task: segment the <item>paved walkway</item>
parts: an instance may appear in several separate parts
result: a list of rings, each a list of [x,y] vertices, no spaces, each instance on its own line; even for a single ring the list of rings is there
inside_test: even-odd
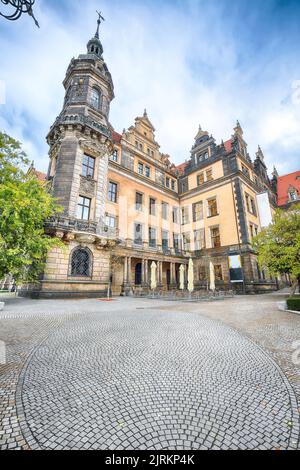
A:
[[[1,407],[0,448],[63,449],[286,449],[299,448],[299,415],[297,399],[300,395],[300,368],[292,362],[292,342],[300,339],[300,315],[277,311],[276,304],[280,296],[268,294],[263,296],[241,297],[216,302],[192,303],[130,299],[117,299],[109,303],[95,300],[65,301],[36,301],[19,299],[11,300],[0,316],[0,338],[7,343],[7,364],[1,367]]]

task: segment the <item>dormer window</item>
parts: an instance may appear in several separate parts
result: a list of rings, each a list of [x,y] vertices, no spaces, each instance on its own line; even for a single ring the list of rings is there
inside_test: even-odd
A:
[[[95,88],[93,88],[91,94],[91,104],[95,109],[99,110],[100,108],[101,95],[99,91]]]
[[[290,201],[296,201],[298,199],[298,195],[296,190],[294,189],[290,189],[289,192],[289,197]]]

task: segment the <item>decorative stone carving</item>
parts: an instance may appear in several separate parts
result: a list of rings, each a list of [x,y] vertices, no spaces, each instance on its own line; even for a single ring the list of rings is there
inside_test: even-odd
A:
[[[83,195],[85,195],[92,198],[93,197],[95,196],[96,188],[96,182],[92,179],[81,176],[80,181],[80,193]]]
[[[86,243],[91,244],[95,242],[96,238],[95,236],[88,234],[82,233],[78,233],[80,234],[76,234],[76,240],[81,243]]]
[[[70,242],[74,240],[75,238],[75,234],[73,233],[67,233],[65,236],[65,240],[68,242]]]
[[[57,238],[62,239],[64,236],[64,231],[58,230],[55,232],[55,235]]]

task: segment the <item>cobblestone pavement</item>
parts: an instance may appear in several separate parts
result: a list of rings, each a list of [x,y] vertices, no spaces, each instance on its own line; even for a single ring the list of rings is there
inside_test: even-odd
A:
[[[299,418],[296,396],[299,391],[299,368],[291,362],[292,342],[300,338],[300,316],[277,311],[278,296],[265,295],[258,297],[240,297],[222,302],[189,303],[130,299],[117,299],[109,304],[95,300],[69,301],[34,301],[19,299],[10,301],[0,316],[0,339],[7,343],[7,364],[1,367],[1,407],[0,448],[63,449],[256,449],[299,448]]]

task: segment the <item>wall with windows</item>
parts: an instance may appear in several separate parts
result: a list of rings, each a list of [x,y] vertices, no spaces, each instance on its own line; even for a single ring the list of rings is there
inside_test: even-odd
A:
[[[169,232],[169,245],[173,246],[172,233],[180,233],[179,205],[178,196],[171,197],[168,193],[159,190],[150,184],[148,185],[144,184],[132,175],[130,177],[110,167],[108,177],[108,188],[110,188],[112,183],[116,186],[117,190],[116,197],[110,197],[115,194],[108,189],[108,194],[106,205],[106,213],[117,218],[119,231],[119,237],[124,240],[129,239],[133,241],[137,234],[136,224],[141,224],[141,231],[139,231],[139,238],[148,243],[149,239],[149,227],[155,229],[156,237],[156,245],[162,245],[162,231]],[[177,219],[173,223],[173,207],[177,213]],[[152,236],[152,242],[154,246],[154,243]],[[152,235],[155,233],[153,229]]]
[[[213,188],[204,192],[200,192],[196,195],[182,198],[180,203],[182,208],[184,207],[187,214],[186,222],[182,226],[182,233],[190,233],[191,247],[192,250],[196,250],[204,236],[206,248],[212,248],[214,240],[217,240],[217,233],[216,228],[219,227],[219,234],[221,246],[233,245],[238,243],[238,236],[235,221],[235,216],[234,197],[233,199],[231,184],[228,183],[221,186]]]
[[[245,216],[247,227],[249,239],[250,243],[252,239],[257,234],[261,229],[258,208],[256,194],[252,188],[245,183],[241,183],[241,187],[243,196],[245,212]]]
[[[66,290],[79,291],[87,287],[83,287],[84,284],[88,284],[88,289],[93,290],[105,289],[109,280],[110,266],[110,252],[102,249],[100,250],[94,245],[90,243],[86,245],[83,243],[79,244],[75,240],[72,241],[63,248],[54,248],[49,252],[43,280],[44,288],[47,289],[47,282],[51,284],[51,290],[61,291]],[[84,251],[88,254],[88,258],[84,258]],[[79,254],[78,250],[83,252]]]
[[[203,168],[196,170],[188,176],[188,186],[189,190],[199,187],[209,181],[214,180],[220,178],[224,176],[223,165],[222,161],[220,160],[214,163],[210,164],[208,159],[207,161],[207,165]]]

